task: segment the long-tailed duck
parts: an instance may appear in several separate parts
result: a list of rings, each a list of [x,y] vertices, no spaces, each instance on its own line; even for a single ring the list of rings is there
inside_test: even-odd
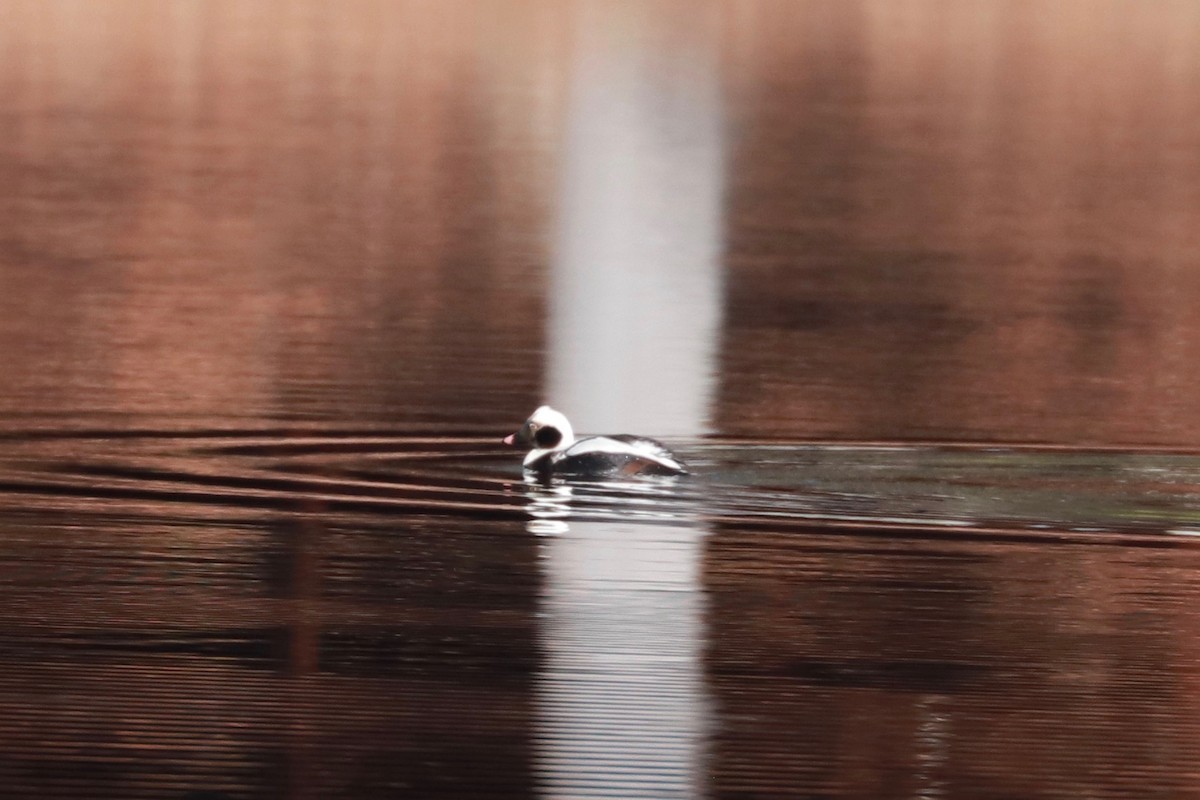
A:
[[[548,406],[540,406],[525,422],[520,430],[504,439],[504,444],[531,448],[523,461],[525,469],[542,477],[565,476],[585,479],[647,475],[665,476],[685,474],[688,469],[661,444],[653,439],[626,435],[592,436],[576,439],[569,421],[564,415]]]

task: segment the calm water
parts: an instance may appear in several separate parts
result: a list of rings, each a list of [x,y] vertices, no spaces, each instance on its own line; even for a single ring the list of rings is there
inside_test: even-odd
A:
[[[10,2],[0,34],[0,580],[0,796],[98,798],[449,798],[1200,797],[1200,245],[1200,13],[1194,3],[692,2],[73,2]],[[545,399],[567,410],[579,429],[664,435],[695,470],[685,481],[529,486],[499,440]]]

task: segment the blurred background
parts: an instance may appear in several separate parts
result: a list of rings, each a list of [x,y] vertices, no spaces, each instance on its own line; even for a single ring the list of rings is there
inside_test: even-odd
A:
[[[1028,441],[1073,444],[1198,444],[1200,164],[1200,12],[1194,3],[779,2],[187,2],[7,2],[0,40],[0,182],[0,408],[6,416],[103,414],[123,421],[247,419],[367,420],[475,432],[508,429],[543,398],[563,405],[585,431],[634,425],[648,432],[847,439]]]
[[[1199,584],[1200,382],[1200,8],[1194,0],[1014,2],[975,0],[348,0],[3,0],[0,34],[0,797],[399,797],[1194,797],[1200,766]],[[697,469],[694,483],[628,496],[526,486],[500,440],[543,401],[561,407],[580,430],[665,435]]]

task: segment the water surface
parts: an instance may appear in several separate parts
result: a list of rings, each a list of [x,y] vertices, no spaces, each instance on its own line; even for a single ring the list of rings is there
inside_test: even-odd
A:
[[[1200,320],[1196,320],[1200,206],[1200,17],[1191,3],[1064,2],[1054,6],[875,2],[436,3],[55,3],[12,3],[0,40],[0,586],[0,795],[91,798],[410,797],[1190,797],[1199,771],[1195,604],[1200,506]],[[530,485],[499,440],[543,400],[563,406],[580,429],[662,435],[694,469],[688,479],[627,484]]]

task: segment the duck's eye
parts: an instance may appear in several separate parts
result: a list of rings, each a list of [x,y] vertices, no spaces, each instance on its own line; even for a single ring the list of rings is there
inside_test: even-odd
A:
[[[562,434],[558,429],[550,426],[538,428],[534,434],[534,440],[539,448],[551,448],[557,445],[562,439]]]

